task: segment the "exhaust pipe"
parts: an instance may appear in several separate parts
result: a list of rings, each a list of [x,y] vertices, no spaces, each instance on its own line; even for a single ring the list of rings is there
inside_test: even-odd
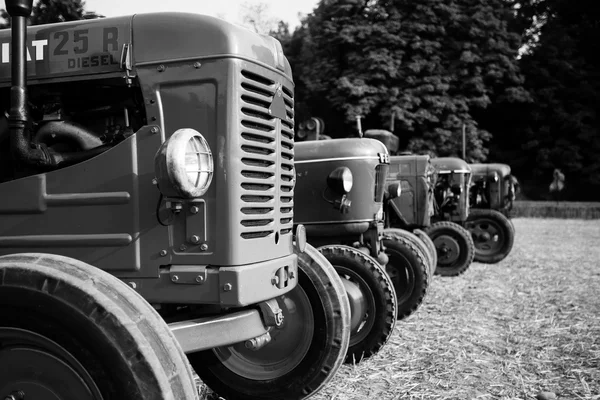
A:
[[[31,14],[34,0],[6,0],[5,3],[7,12],[11,18],[11,72],[10,109],[8,119],[10,134],[11,151],[16,161],[20,161],[31,166],[44,169],[55,169],[62,166],[79,162],[92,157],[106,150],[110,147],[106,145],[80,152],[61,154],[48,148],[45,144],[34,143],[29,139],[31,126],[28,113],[28,100],[26,82],[27,67],[26,52],[27,30],[27,19]]]

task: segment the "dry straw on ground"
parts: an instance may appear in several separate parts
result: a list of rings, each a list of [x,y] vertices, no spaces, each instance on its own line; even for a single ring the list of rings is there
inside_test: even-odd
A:
[[[513,251],[507,259],[496,265],[473,264],[463,276],[452,278],[435,277],[424,305],[408,320],[399,322],[390,341],[378,355],[357,365],[342,367],[329,385],[315,396],[314,400],[394,399],[535,399],[538,393],[544,391],[555,393],[559,399],[600,399],[600,261],[600,224],[596,221],[568,220],[514,219],[517,235]]]

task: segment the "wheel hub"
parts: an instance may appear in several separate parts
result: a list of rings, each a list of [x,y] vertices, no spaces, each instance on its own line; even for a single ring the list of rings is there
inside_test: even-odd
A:
[[[453,264],[459,258],[460,254],[460,246],[458,242],[453,238],[449,236],[445,235],[441,235],[434,239],[434,243],[436,247],[438,255],[438,262],[441,266],[445,266]]]
[[[0,399],[27,399],[62,400],[70,399],[95,400],[102,400],[100,392],[83,366],[64,348],[55,342],[39,334],[24,329],[0,327],[0,365],[7,366],[0,377]]]
[[[284,315],[284,322],[281,327],[271,329],[270,334],[272,338],[268,344],[258,350],[249,349],[242,343],[214,349],[215,354],[225,367],[239,375],[252,380],[269,380],[277,378],[293,370],[304,358],[310,347],[315,329],[314,324],[314,317],[310,302],[302,287],[298,285],[295,289],[283,296],[280,296],[277,300]]]
[[[487,219],[479,219],[468,223],[467,227],[471,233],[474,240],[475,247],[479,253],[488,254],[493,254],[501,250],[504,240],[502,230],[495,221]]]

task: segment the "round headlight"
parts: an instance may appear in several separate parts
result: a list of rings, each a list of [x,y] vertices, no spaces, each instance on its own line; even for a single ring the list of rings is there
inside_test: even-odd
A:
[[[350,169],[346,167],[338,167],[331,172],[327,178],[327,182],[330,187],[339,194],[342,195],[346,194],[350,192],[353,186],[353,177],[352,173]]]
[[[212,153],[206,139],[198,132],[192,129],[186,128],[178,130],[165,142],[160,147],[155,157],[155,172],[159,187],[163,195],[170,197],[184,197],[188,198],[199,197],[205,194],[212,180],[214,168]]]

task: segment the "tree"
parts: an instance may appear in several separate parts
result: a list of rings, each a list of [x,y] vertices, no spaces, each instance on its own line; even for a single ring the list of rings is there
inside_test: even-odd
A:
[[[508,30],[508,20],[514,15],[503,0],[425,0],[417,2],[410,0],[332,0],[321,2],[300,29],[305,31],[302,49],[300,74],[296,73],[295,80],[301,80],[307,89],[307,97],[299,100],[311,105],[313,111],[319,110],[329,125],[340,132],[327,132],[336,136],[346,136],[352,132],[356,114],[365,116],[364,127],[386,127],[392,113],[398,118],[394,130],[411,150],[422,152],[429,151],[441,155],[460,155],[462,125],[466,125],[468,137],[468,161],[484,160],[487,154],[485,144],[490,138],[489,132],[479,128],[473,112],[487,107],[494,101],[504,97],[523,100],[527,98],[515,60],[520,43],[518,36]],[[291,64],[296,72],[299,66]]]
[[[29,20],[29,25],[40,25],[52,23],[79,20],[86,19],[103,18],[103,16],[94,12],[87,12],[84,10],[85,2],[81,0],[39,0],[33,5],[32,14]],[[0,27],[5,28],[10,26],[10,19],[8,14],[4,9],[0,9],[0,16],[4,22],[0,22]]]
[[[241,12],[243,25],[261,34],[268,34],[273,28],[277,24],[277,20],[269,15],[270,7],[267,3],[252,3],[246,2],[241,5]]]
[[[600,65],[597,55],[600,50],[600,44],[589,39],[600,35],[600,12],[597,8],[594,0],[582,0],[575,2],[563,0],[544,0],[546,19],[540,30],[539,39],[530,52],[522,57],[520,64],[526,78],[526,86],[535,101],[513,114],[512,136],[520,146],[516,149],[508,143],[498,147],[498,153],[520,153],[515,163],[517,171],[524,175],[527,184],[523,186],[530,197],[539,198],[547,193],[547,180],[554,169],[561,169],[569,179],[569,184],[565,189],[565,199],[600,200],[600,162],[597,156],[600,152],[600,118],[597,111],[600,103],[600,83],[598,76]]]

